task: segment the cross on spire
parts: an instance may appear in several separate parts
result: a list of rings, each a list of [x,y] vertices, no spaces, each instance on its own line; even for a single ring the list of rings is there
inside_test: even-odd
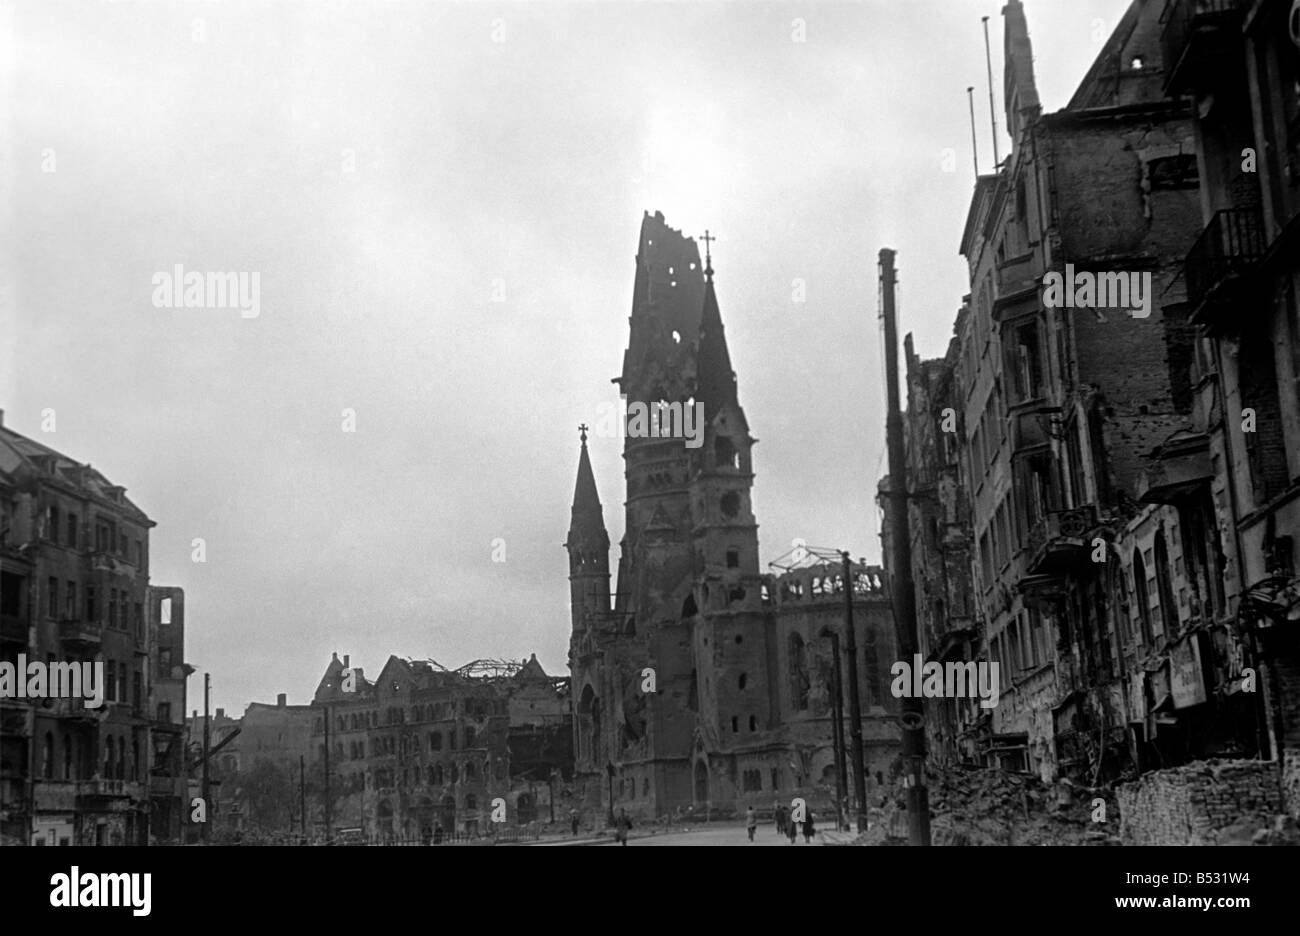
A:
[[[584,423],[578,427],[580,432],[580,438],[581,442],[585,445],[587,440],[587,436],[588,426]]]
[[[711,242],[717,239],[709,233],[707,228],[701,239],[705,242],[706,248],[706,262],[705,273],[711,282],[713,272],[711,265]]]

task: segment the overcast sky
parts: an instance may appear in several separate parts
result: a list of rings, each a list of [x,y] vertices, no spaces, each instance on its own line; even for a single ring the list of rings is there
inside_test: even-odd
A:
[[[1002,87],[1002,20],[997,0],[864,0],[854,3],[159,3],[37,1],[0,4],[0,280],[0,402],[8,426],[101,470],[153,518],[151,581],[186,589],[191,708],[201,707],[202,671],[212,671],[215,705],[239,711],[251,700],[307,702],[333,650],[375,674],[391,652],[457,666],[479,657],[537,658],[550,673],[565,674],[570,621],[565,542],[578,450],[576,426],[616,401],[642,211],[658,211],[689,236],[713,230],[717,290],[745,413],[756,438],[754,503],[764,564],[786,552],[795,537],[880,560],[875,484],[883,469],[883,389],[876,278],[878,248],[898,249],[901,325],[926,357],[943,354],[967,280],[957,249],[973,180],[966,86],[975,85],[981,169],[992,165],[982,15],[990,15],[996,87]],[[1026,0],[1043,110],[1064,107],[1128,0]],[[261,310],[155,308],[153,276],[180,264],[188,271],[258,272]],[[593,437],[590,449],[612,542],[622,537],[621,443]],[[206,563],[192,562],[193,539],[206,541]],[[792,302],[794,279],[805,281],[806,302]],[[55,410],[55,432],[42,432],[43,410]]]

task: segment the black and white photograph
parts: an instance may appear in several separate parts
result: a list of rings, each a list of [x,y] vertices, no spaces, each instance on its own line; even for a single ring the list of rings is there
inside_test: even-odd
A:
[[[322,875],[471,867],[564,876],[537,848],[617,848],[564,854],[589,874],[672,873],[642,847],[999,848],[985,860],[1038,891],[1076,867],[1082,920],[1198,911],[1225,925],[1294,904],[1267,897],[1269,846],[1300,846],[1300,23],[1297,0],[0,0],[0,862],[33,875],[13,904],[169,919],[180,881],[256,867],[249,896],[319,888]],[[926,874],[959,877],[977,856],[941,852],[716,853],[741,892],[815,867],[846,885],[872,867],[879,899],[924,900]]]

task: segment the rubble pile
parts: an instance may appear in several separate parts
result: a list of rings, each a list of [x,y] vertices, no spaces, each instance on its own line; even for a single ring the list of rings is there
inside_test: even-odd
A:
[[[1091,788],[1063,778],[1048,786],[1035,776],[985,768],[929,768],[927,780],[931,818],[931,840],[933,845],[1062,845],[1113,846],[1127,843],[1121,836],[1120,798],[1127,799],[1129,808],[1135,807],[1130,787],[1118,793],[1110,786]],[[1210,808],[1222,823],[1212,840],[1214,844],[1261,845],[1300,845],[1300,826],[1289,816],[1272,813],[1269,792],[1252,776],[1249,790],[1198,789],[1191,808],[1181,807],[1173,796],[1158,809],[1150,796],[1142,804],[1145,821],[1173,811],[1193,812],[1196,808]],[[881,805],[870,810],[869,830],[855,840],[854,844],[880,846],[907,845],[908,833],[904,792],[900,785]],[[1207,762],[1167,772],[1178,777],[1211,775],[1222,783],[1236,765]],[[1227,824],[1229,815],[1241,816],[1235,823]],[[1185,827],[1190,819],[1183,815],[1178,821]]]
[[[928,777],[932,844],[937,845],[1119,845],[1119,818],[1116,800],[1107,790],[1084,787],[1064,780],[1049,788],[1034,776],[983,768],[931,769]],[[870,830],[858,839],[858,844],[875,845],[904,844],[908,836],[904,796],[901,788],[889,803],[872,811]],[[1093,821],[1094,812],[1103,816],[1094,800],[1104,800],[1104,822]]]

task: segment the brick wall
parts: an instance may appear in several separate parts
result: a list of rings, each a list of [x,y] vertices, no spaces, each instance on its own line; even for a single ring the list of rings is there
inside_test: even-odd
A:
[[[1273,816],[1284,810],[1277,762],[1239,760],[1212,760],[1146,774],[1138,780],[1117,787],[1121,824],[1120,834],[1125,845],[1210,845],[1222,843],[1231,827],[1251,824],[1258,828],[1273,826]]]
[[[1293,652],[1278,656],[1272,663],[1271,674],[1274,683],[1273,687],[1281,714],[1281,736],[1283,766],[1282,785],[1288,814],[1300,821],[1300,657]]]

